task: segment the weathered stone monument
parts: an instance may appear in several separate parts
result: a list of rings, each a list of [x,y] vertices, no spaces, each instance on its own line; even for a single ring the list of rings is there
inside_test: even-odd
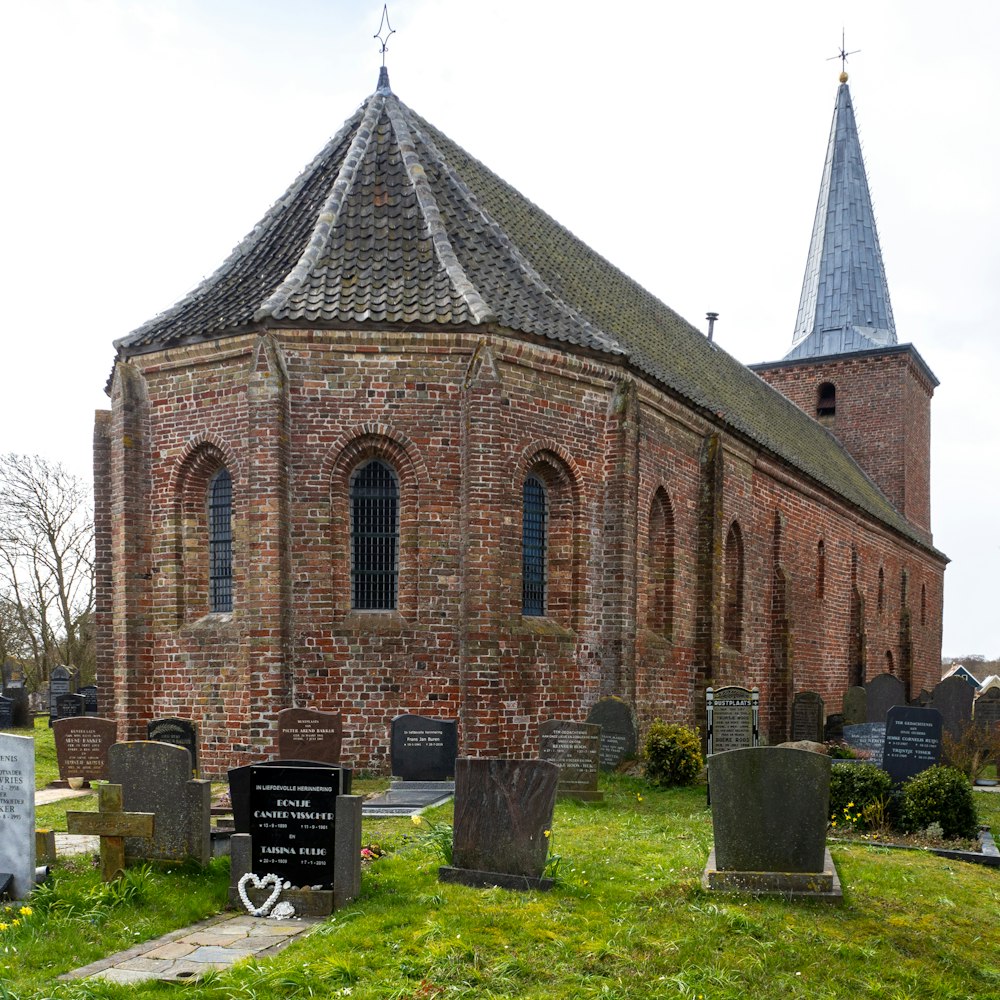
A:
[[[940,682],[933,688],[931,706],[941,713],[943,730],[954,740],[960,740],[965,729],[971,724],[975,697],[975,688],[961,677],[953,675]]]
[[[942,717],[939,710],[904,706],[893,706],[888,712],[885,726],[884,747],[881,766],[886,770],[897,784],[940,762],[942,743]]]
[[[600,766],[602,770],[613,771],[625,760],[635,756],[638,748],[638,730],[632,708],[623,700],[616,697],[605,697],[595,703],[588,713],[586,723],[600,725],[601,732]]]
[[[860,686],[854,686],[848,688],[844,695],[842,706],[843,712],[843,722],[845,726],[850,725],[862,724],[868,721],[867,712],[867,693],[865,688]]]
[[[49,706],[50,724],[55,718],[59,717],[57,711],[57,698],[71,693],[71,673],[68,667],[59,664],[51,670],[49,682]]]
[[[197,777],[198,771],[199,750],[197,726],[192,720],[174,717],[167,717],[149,721],[147,725],[147,740],[166,743],[187,749],[190,755],[192,763],[192,775]]]
[[[100,856],[103,882],[111,882],[122,874],[126,865],[125,846],[125,837],[153,838],[154,830],[154,813],[128,813],[123,810],[121,785],[103,784],[98,791],[98,812],[83,812],[67,811],[66,816],[68,833],[76,835],[98,836],[100,840]]]
[[[338,766],[340,760],[342,737],[342,716],[338,713],[328,713],[302,708],[290,708],[279,711],[277,719],[278,759],[305,759]]]
[[[77,776],[87,781],[108,779],[108,752],[116,740],[117,727],[115,721],[93,717],[56,719],[52,726],[60,778],[64,781]]]
[[[0,897],[5,893],[13,899],[25,899],[35,885],[36,853],[35,830],[35,770],[34,741],[32,737],[0,733]]]
[[[556,764],[559,768],[557,796],[587,801],[602,801],[604,796],[598,788],[598,775],[600,764],[601,738],[601,726],[564,720],[550,720],[540,724],[540,758]]]
[[[866,684],[866,699],[867,723],[884,723],[888,710],[895,705],[907,705],[905,686],[899,678],[890,674],[880,674]]]
[[[825,707],[823,699],[817,692],[801,691],[795,694],[792,707],[792,728],[791,739],[795,741],[806,740],[821,743],[824,739]]]

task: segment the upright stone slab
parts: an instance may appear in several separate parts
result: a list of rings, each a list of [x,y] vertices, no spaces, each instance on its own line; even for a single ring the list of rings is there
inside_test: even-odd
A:
[[[938,710],[915,707],[895,706],[887,713],[882,766],[897,784],[940,762],[942,741],[942,716]]]
[[[0,695],[0,729],[8,729],[14,727],[14,704],[13,699]]]
[[[137,741],[114,744],[109,751],[109,775],[111,783],[122,785],[122,800],[125,811],[155,814],[153,838],[127,838],[125,848],[127,862],[140,859],[182,861],[190,856],[204,866],[211,859],[210,818],[210,782],[191,778],[192,769],[190,753],[184,748],[160,742]]]
[[[277,719],[278,759],[305,759],[339,766],[342,740],[342,716],[338,713],[328,713],[302,708],[292,708],[279,711]]]
[[[392,775],[406,781],[444,781],[454,776],[457,753],[457,721],[440,719],[411,714],[404,714],[393,719],[391,730],[390,759]]]
[[[959,740],[965,730],[971,724],[975,697],[975,690],[964,678],[953,675],[940,682],[933,688],[931,706],[941,713],[943,729],[953,740]]]
[[[71,671],[65,666],[60,665],[53,668],[50,674],[49,691],[49,706],[50,724],[57,716],[56,704],[58,697],[71,693]]]
[[[85,701],[85,713],[88,715],[97,715],[98,711],[98,690],[96,685],[86,685],[79,688],[77,693],[84,697]]]
[[[551,830],[558,780],[558,767],[549,761],[470,758],[459,758],[456,763],[456,782],[452,866],[440,868],[440,880],[475,886],[498,886],[517,889],[551,888],[552,880],[543,878],[549,842],[546,832]]]
[[[706,694],[706,711],[708,728],[707,749],[709,755],[756,746],[759,741],[758,716],[758,690],[737,686],[727,686],[716,689],[708,688]]]
[[[844,742],[857,750],[865,751],[869,760],[878,766],[882,767],[885,738],[886,722],[879,723],[868,723],[848,726],[844,726]]]
[[[991,688],[979,696],[974,703],[974,722],[977,727],[988,732],[995,731],[1000,721],[1000,688]]]
[[[108,754],[117,737],[117,727],[115,721],[93,717],[56,719],[52,725],[60,778],[65,781],[73,777],[80,777],[86,780],[107,780],[109,776]]]
[[[29,695],[21,680],[13,680],[3,688],[3,696],[11,700],[12,719],[11,728],[33,728],[33,722],[30,709]]]
[[[865,688],[860,686],[854,686],[848,688],[844,695],[842,704],[844,725],[852,725],[863,724],[868,721],[867,712],[867,693]]]
[[[540,759],[551,761],[559,767],[558,797],[574,798],[587,801],[601,801],[604,794],[598,790],[598,774],[600,763],[601,729],[599,725],[562,720],[550,720],[540,724]]]
[[[0,733],[0,881],[4,881],[5,874],[13,877],[9,893],[13,899],[25,899],[35,885],[36,852],[35,831],[35,772],[34,741],[32,737]]]
[[[173,717],[167,717],[147,722],[147,740],[166,743],[187,749],[190,755],[192,763],[192,774],[197,776],[199,756],[197,725],[191,720]]]
[[[792,710],[792,741],[807,740],[821,743],[824,739],[825,707],[823,699],[818,693],[809,691],[800,691],[794,695]]]
[[[872,723],[884,723],[889,709],[897,705],[907,705],[906,694],[904,683],[897,677],[890,674],[882,674],[873,678],[866,686],[866,696],[867,722]]]
[[[49,720],[52,725],[56,720],[66,718],[77,718],[85,715],[85,699],[81,695],[73,693],[59,695],[56,699],[55,706],[55,716]]]
[[[830,742],[839,743],[843,741],[844,724],[844,716],[838,712],[827,716],[824,728],[824,742]]]
[[[587,723],[599,725],[601,730],[600,766],[602,770],[613,771],[625,760],[635,756],[638,749],[638,730],[632,708],[623,700],[616,697],[605,697],[596,702],[587,715]]]

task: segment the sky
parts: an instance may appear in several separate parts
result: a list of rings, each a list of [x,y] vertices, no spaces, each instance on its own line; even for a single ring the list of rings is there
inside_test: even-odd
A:
[[[841,63],[835,56],[845,34],[850,78],[900,343],[912,343],[941,381],[932,404],[932,515],[935,545],[953,560],[946,571],[943,654],[1000,656],[997,501],[1000,490],[1000,407],[995,391],[1000,369],[1000,128],[1000,5],[990,0],[847,0],[837,3],[716,0],[710,3],[566,0],[395,0],[386,63],[397,96],[640,283],[701,329],[706,311],[719,312],[715,341],[745,364],[779,359],[789,351]],[[112,342],[169,306],[212,272],[375,87],[381,59],[376,39],[383,3],[367,0],[9,0],[0,4],[3,154],[0,158],[0,265],[2,269],[4,385],[0,395],[0,451],[40,454],[89,479],[94,409],[108,408],[104,388],[114,357]]]

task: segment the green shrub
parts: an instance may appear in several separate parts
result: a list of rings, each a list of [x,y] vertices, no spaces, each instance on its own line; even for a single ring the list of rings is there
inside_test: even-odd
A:
[[[965,775],[955,768],[937,765],[916,775],[903,785],[901,799],[900,826],[904,832],[917,832],[936,824],[940,826],[945,838],[972,838],[978,835],[978,822],[971,785]]]
[[[859,763],[834,763],[831,768],[829,809],[832,822],[862,829],[879,829],[888,823],[891,813],[892,781],[887,773],[872,763],[863,762]]]
[[[699,731],[682,725],[666,723],[656,719],[650,726],[645,739],[643,756],[645,776],[661,786],[690,785],[697,779],[703,769],[703,761]]]

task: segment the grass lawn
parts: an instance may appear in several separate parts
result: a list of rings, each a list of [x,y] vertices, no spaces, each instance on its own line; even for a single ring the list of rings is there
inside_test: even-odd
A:
[[[427,823],[450,821],[450,807],[436,809],[419,828],[404,818],[365,822],[364,839],[388,847],[390,854],[364,870],[361,898],[271,960],[245,963],[196,984],[121,986],[55,983],[58,974],[207,915],[222,906],[227,882],[227,862],[215,861],[207,872],[134,870],[114,891],[102,886],[89,862],[62,863],[21,925],[0,932],[0,999],[127,997],[246,998],[330,997],[375,998],[741,998],[887,998],[1000,998],[1000,870],[941,859],[925,853],[839,844],[830,846],[844,886],[844,905],[709,895],[698,883],[712,837],[703,788],[661,791],[637,779],[615,776],[601,783],[607,796],[604,804],[559,803],[553,827],[553,851],[562,856],[557,887],[549,893],[478,890],[437,883],[438,855],[420,836]],[[982,818],[1000,831],[1000,794],[976,794]]]

